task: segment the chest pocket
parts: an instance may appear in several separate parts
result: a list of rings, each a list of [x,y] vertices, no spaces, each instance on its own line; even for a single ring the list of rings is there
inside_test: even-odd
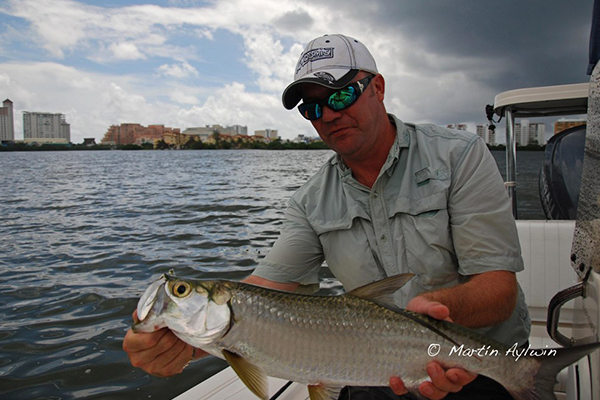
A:
[[[458,279],[457,264],[451,233],[450,220],[447,208],[447,192],[444,190],[419,199],[399,198],[393,205],[390,212],[397,247],[405,250],[399,256],[403,257],[403,262],[409,271],[417,275],[414,283],[420,286],[422,290],[432,290],[440,287],[440,285],[447,286],[449,282],[453,282]]]
[[[371,247],[372,233],[371,218],[361,205],[355,203],[338,214],[337,218],[308,220],[319,237],[329,269],[344,286],[347,291],[386,276],[381,267],[377,255]]]

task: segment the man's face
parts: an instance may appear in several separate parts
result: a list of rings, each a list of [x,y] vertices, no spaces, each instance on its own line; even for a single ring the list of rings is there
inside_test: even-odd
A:
[[[311,122],[321,138],[329,147],[343,157],[352,157],[367,152],[376,143],[378,122],[377,118],[382,113],[376,112],[378,107],[383,106],[379,101],[378,91],[382,90],[382,79],[380,75],[374,77],[370,84],[354,104],[343,110],[335,111],[327,107],[323,107],[323,115],[318,119]],[[324,99],[336,91],[319,85],[311,84],[304,84],[301,90],[303,101],[308,102]],[[357,81],[369,75],[368,73],[361,71],[353,81]],[[383,99],[383,92],[380,98]]]

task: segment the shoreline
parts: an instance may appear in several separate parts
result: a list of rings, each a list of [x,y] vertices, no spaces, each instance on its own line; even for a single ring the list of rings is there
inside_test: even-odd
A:
[[[144,151],[159,150],[330,150],[325,143],[320,141],[309,143],[297,143],[289,142],[275,141],[267,144],[262,143],[251,146],[238,146],[232,145],[228,146],[211,144],[202,144],[202,146],[185,147],[185,146],[179,148],[171,147],[156,148],[150,144],[142,145],[130,144],[118,146],[71,144],[67,145],[59,144],[44,144],[39,146],[22,144],[9,144],[0,146],[0,152],[24,152],[47,151],[108,151],[112,150],[131,151],[146,150]],[[527,146],[517,146],[516,151],[545,151],[546,146],[529,145]],[[494,146],[486,145],[490,151],[506,151],[506,145],[496,145]]]

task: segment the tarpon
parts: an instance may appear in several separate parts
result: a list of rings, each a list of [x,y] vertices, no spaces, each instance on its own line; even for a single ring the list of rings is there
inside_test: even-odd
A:
[[[139,301],[137,311],[140,321],[133,326],[134,332],[150,332],[167,327],[185,342],[226,360],[250,390],[261,399],[267,399],[267,375],[307,384],[311,400],[335,400],[343,386],[387,386],[392,375],[400,377],[411,394],[422,400],[417,386],[428,379],[425,366],[434,359],[444,368],[461,368],[472,373],[485,375],[503,385],[516,400],[541,400],[556,399],[553,390],[557,373],[565,367],[600,347],[597,343],[568,348],[534,350],[501,344],[464,327],[398,308],[393,302],[392,295],[411,278],[412,274],[394,276],[353,290],[339,296],[316,296],[274,290],[235,281],[183,279],[166,274],[148,288]]]

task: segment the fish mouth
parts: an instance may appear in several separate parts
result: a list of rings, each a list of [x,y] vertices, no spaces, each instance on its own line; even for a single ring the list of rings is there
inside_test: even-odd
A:
[[[159,316],[163,307],[164,287],[167,280],[166,276],[163,275],[149,286],[139,300],[137,306],[137,315],[138,319],[132,326],[132,330],[135,332],[151,332],[160,329],[160,324],[157,325],[151,321],[156,320]]]

